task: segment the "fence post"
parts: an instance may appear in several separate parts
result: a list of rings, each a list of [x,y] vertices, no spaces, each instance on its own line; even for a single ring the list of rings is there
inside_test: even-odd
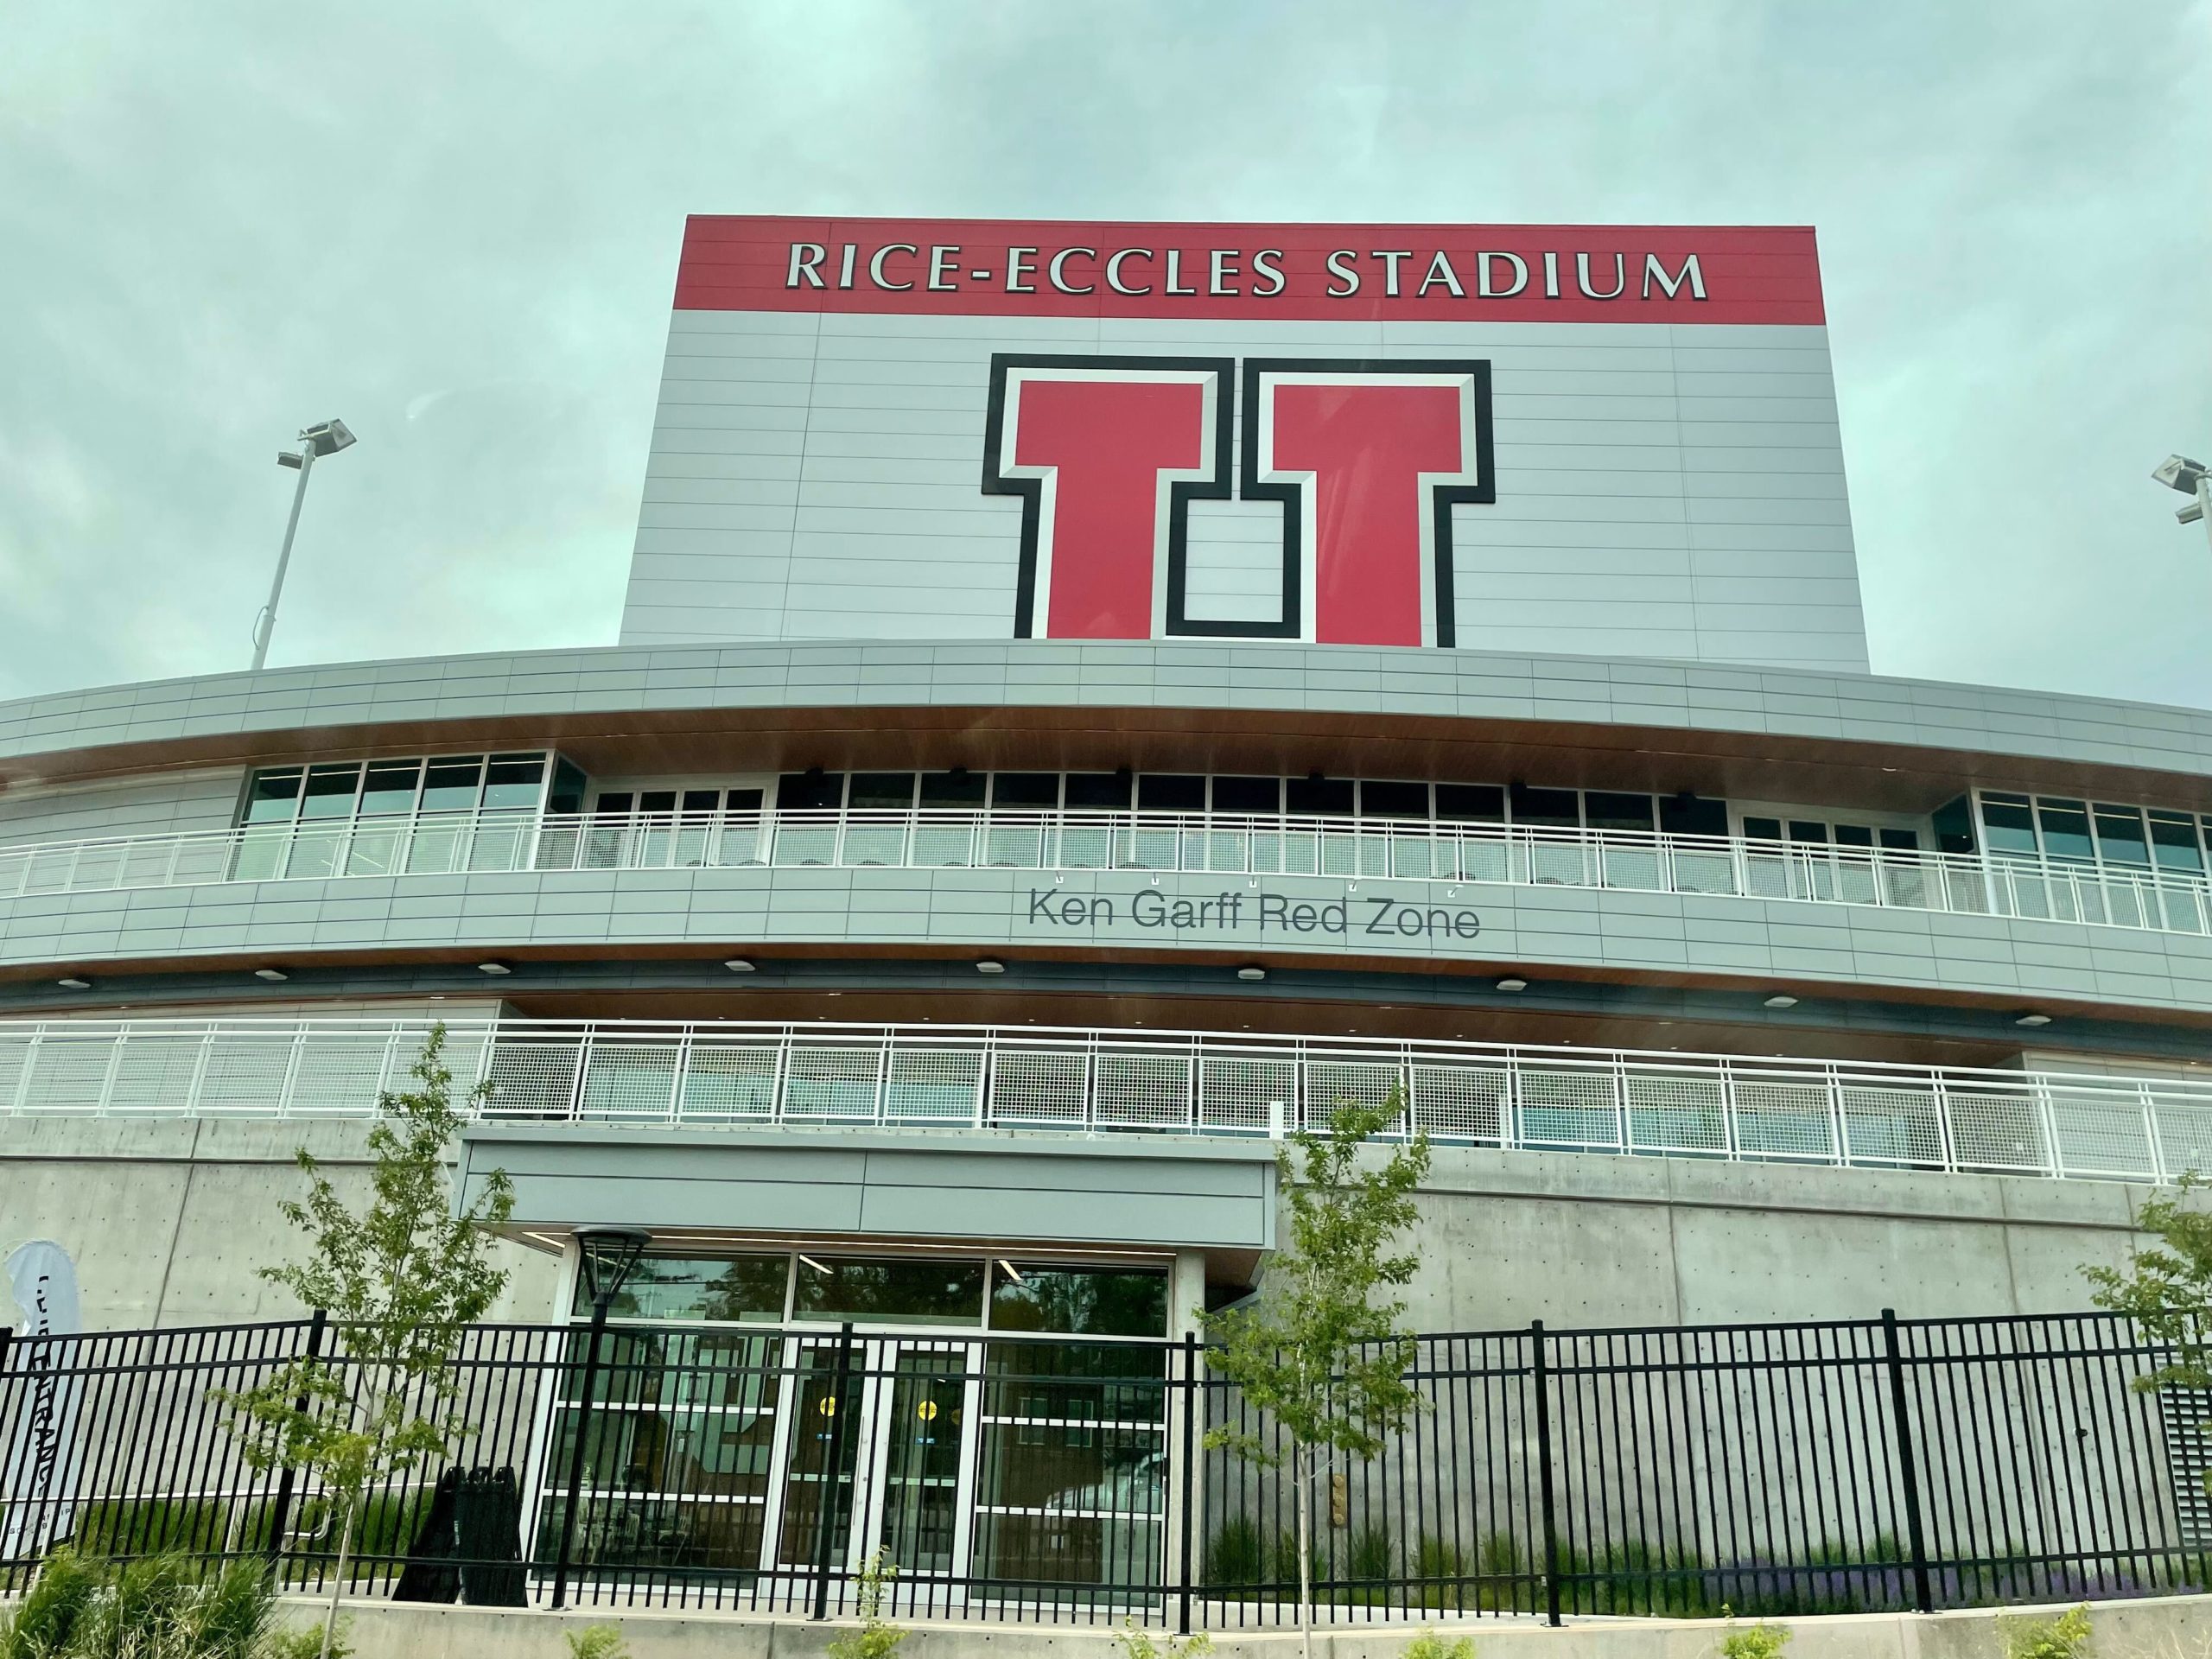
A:
[[[1196,1370],[1198,1351],[1195,1334],[1187,1332],[1183,1340],[1181,1463],[1182,1490],[1179,1503],[1179,1595],[1178,1634],[1187,1636],[1191,1631],[1192,1592],[1193,1543],[1193,1506],[1198,1488],[1195,1454],[1195,1420],[1198,1404]]]
[[[848,1320],[841,1327],[830,1417],[830,1434],[823,1471],[818,1503],[816,1548],[817,1576],[811,1618],[817,1621],[827,1618],[830,1552],[834,1533],[836,1477],[842,1463],[849,1410],[849,1378],[853,1346],[853,1324]]]
[[[583,1478],[587,1442],[590,1427],[594,1392],[600,1364],[601,1341],[606,1327],[610,1298],[603,1295],[596,1298],[587,1340],[587,1356],[577,1407],[576,1434],[570,1465],[568,1495],[559,1538],[550,1607],[556,1611],[565,1607],[568,1579]]]
[[[1910,1423],[1897,1320],[1894,1308],[1885,1308],[1881,1314],[1890,1382],[1896,1446],[1902,1481],[1908,1537],[1909,1559],[1913,1576],[1916,1611],[1930,1612],[1933,1608],[1924,1539],[1915,1442]]]
[[[1535,1398],[1541,1527],[1548,1624],[1557,1628],[1561,1623],[1549,1399],[1549,1375],[1543,1321],[1533,1320],[1529,1333],[1533,1352],[1533,1374]]]
[[[282,1468],[271,1510],[267,1551],[272,1561],[281,1563],[285,1534],[295,1494],[296,1471],[288,1461]],[[314,1309],[304,1357],[310,1366],[321,1356],[327,1324],[327,1311],[321,1308]],[[295,1399],[295,1410],[304,1414],[311,1401],[304,1390]],[[0,1353],[4,1353],[4,1344],[0,1344]]]

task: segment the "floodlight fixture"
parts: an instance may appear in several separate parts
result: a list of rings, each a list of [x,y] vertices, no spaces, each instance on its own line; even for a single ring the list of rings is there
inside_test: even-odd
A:
[[[279,452],[278,464],[296,470],[299,475],[269,597],[257,616],[252,631],[253,652],[251,671],[258,672],[265,664],[309,474],[315,461],[337,453],[358,442],[343,420],[334,418],[301,430],[298,450]]]

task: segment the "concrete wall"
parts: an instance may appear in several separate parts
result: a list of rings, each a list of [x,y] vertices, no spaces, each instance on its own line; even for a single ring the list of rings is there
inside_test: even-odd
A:
[[[852,1621],[813,1623],[635,1611],[512,1611],[383,1603],[353,1608],[350,1637],[356,1659],[556,1659],[566,1650],[564,1637],[597,1624],[616,1624],[638,1659],[822,1659],[830,1643],[850,1635]],[[1790,1630],[1789,1659],[1999,1659],[2005,1651],[2002,1620],[2025,1615],[1980,1609],[1925,1615],[1873,1614],[1793,1618],[1770,1621]],[[1484,1659],[1713,1659],[1732,1626],[1719,1620],[1591,1620],[1554,1630],[1530,1620],[1477,1620],[1445,1627],[1446,1638],[1471,1634]],[[2092,1648],[2098,1659],[2201,1659],[2212,1649],[2212,1598],[2180,1597],[2094,1604]],[[1113,1629],[1057,1626],[938,1625],[915,1630],[898,1650],[904,1659],[1121,1659],[1124,1649]],[[1313,1639],[1315,1659],[1398,1659],[1421,1627],[1406,1624],[1319,1630]],[[1300,1651],[1296,1632],[1226,1631],[1212,1641],[1219,1659],[1288,1659]],[[318,1609],[297,1599],[287,1604],[288,1624],[307,1625]]]
[[[2088,1305],[2082,1264],[2123,1262],[2140,1189],[2118,1184],[1441,1148],[1421,1195],[1421,1270],[1409,1292],[1409,1322],[1423,1331],[1499,1329],[1541,1318],[1557,1326],[1872,1316],[1888,1305],[1909,1317],[2079,1310]],[[296,1245],[275,1205],[303,1187],[289,1152],[302,1140],[357,1185],[362,1124],[54,1118],[0,1122],[0,1249],[34,1236],[59,1239],[79,1262],[88,1326],[114,1328],[283,1317],[294,1313],[287,1294],[255,1278],[255,1268],[289,1258]],[[502,1246],[502,1261],[517,1270],[497,1317],[534,1320],[552,1316],[560,1277],[552,1257]]]
[[[367,1124],[255,1121],[52,1118],[0,1122],[0,1253],[33,1236],[55,1239],[67,1249],[77,1266],[86,1328],[126,1329],[298,1317],[303,1313],[289,1293],[257,1277],[256,1268],[296,1258],[302,1236],[277,1212],[280,1200],[306,1195],[307,1179],[292,1162],[293,1149],[302,1144],[326,1163],[342,1196],[357,1205],[366,1198],[367,1172],[363,1161]],[[494,1318],[537,1320],[551,1314],[557,1293],[560,1267],[553,1257],[503,1243],[495,1246],[498,1262],[513,1273]],[[16,1323],[21,1316],[0,1286],[0,1314]]]

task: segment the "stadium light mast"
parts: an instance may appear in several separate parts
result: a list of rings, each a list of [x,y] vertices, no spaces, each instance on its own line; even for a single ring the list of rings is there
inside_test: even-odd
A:
[[[2205,524],[2209,539],[2212,539],[2212,470],[2202,462],[2178,454],[2171,455],[2152,474],[2154,480],[2175,490],[2195,497],[2191,505],[2177,511],[2177,518],[2181,523],[2202,522]]]
[[[299,435],[300,450],[279,452],[278,464],[298,470],[299,475],[269,597],[255,620],[251,671],[259,671],[264,665],[311,468],[315,459],[335,454],[358,441],[342,420],[333,419],[302,430]]]

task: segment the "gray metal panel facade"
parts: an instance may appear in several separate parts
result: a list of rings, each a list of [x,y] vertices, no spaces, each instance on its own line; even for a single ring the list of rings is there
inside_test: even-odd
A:
[[[1867,658],[1825,328],[1719,324],[1274,321],[679,310],[671,327],[621,633],[624,645],[796,639],[931,639],[1014,633],[1020,504],[980,491],[991,353],[1486,359],[1491,365],[1498,499],[1453,510],[1455,619],[1460,645],[1489,650],[1564,651],[1865,671]],[[1192,613],[1236,621],[1273,615],[1280,602],[1281,508],[1243,500],[1202,504],[1191,516]]]
[[[1252,644],[1081,644],[1051,640],[602,648],[410,659],[175,679],[0,702],[0,771],[35,772],[35,758],[94,747],[235,734],[302,732],[391,721],[547,716],[586,713],[836,707],[1049,709],[1159,708],[1551,721],[1896,744],[2212,775],[2212,712],[2025,690],[1826,672],[1484,652]]]
[[[1266,1250],[1274,1241],[1274,1164],[1266,1144],[1230,1142],[1101,1148],[1010,1135],[938,1130],[907,1135],[840,1132],[678,1132],[477,1124],[463,1137],[461,1197],[472,1199],[488,1170],[502,1168],[514,1183],[516,1224],[613,1223],[658,1229],[707,1228],[822,1235],[1074,1243],[1148,1249]]]
[[[233,824],[244,782],[243,769],[224,768],[0,793],[0,843],[50,842],[105,836],[224,830]]]

